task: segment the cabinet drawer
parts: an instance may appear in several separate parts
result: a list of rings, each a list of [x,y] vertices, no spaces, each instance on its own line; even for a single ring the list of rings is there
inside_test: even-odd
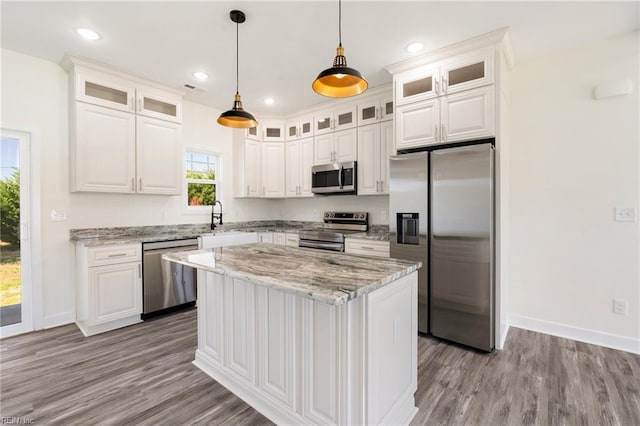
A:
[[[287,233],[286,235],[285,233],[286,239],[285,245],[289,246],[298,247],[299,245],[299,238],[298,234],[291,233]]]
[[[91,267],[111,264],[132,262],[141,261],[141,244],[126,244],[124,245],[113,245],[98,247],[93,247],[88,249],[88,266]]]
[[[354,254],[384,257],[389,257],[389,243],[385,241],[377,241],[367,240],[351,239],[347,238],[345,241],[345,252],[349,254]]]

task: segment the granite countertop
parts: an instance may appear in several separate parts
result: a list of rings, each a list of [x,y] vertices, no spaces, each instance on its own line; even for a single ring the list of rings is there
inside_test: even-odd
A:
[[[373,291],[417,270],[422,266],[422,262],[417,262],[325,252],[317,250],[268,244],[250,244],[241,246],[223,247],[220,260],[213,261],[213,250],[203,250],[168,253],[163,255],[165,259],[189,266],[236,278],[245,279],[259,285],[276,288],[311,299],[334,305],[342,304]],[[198,261],[197,256],[203,260]]]
[[[70,240],[78,244],[89,246],[111,245],[187,239],[211,233],[210,224],[196,224],[194,225],[179,225],[101,228],[83,229],[74,229],[70,231]],[[214,233],[237,232],[270,232],[297,233],[302,229],[317,228],[323,228],[323,222],[281,221],[254,221],[250,222],[235,222],[216,227]],[[389,237],[387,226],[373,224],[368,232],[350,234],[348,238],[353,238],[388,241]]]

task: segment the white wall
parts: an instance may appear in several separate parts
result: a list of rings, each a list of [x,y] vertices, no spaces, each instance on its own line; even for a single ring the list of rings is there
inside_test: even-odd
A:
[[[369,220],[370,224],[379,225],[388,225],[389,197],[385,195],[357,196],[342,195],[340,196],[316,196],[312,198],[290,199],[280,200],[277,205],[278,217],[286,220],[309,221],[322,221],[323,211],[364,211],[370,214]]]
[[[2,63],[1,83],[2,97],[2,127],[30,133],[32,167],[31,188],[34,206],[40,209],[41,214],[31,225],[31,239],[35,246],[32,255],[35,268],[33,272],[34,288],[36,292],[40,289],[40,295],[44,302],[44,324],[55,325],[73,320],[75,300],[70,282],[71,265],[70,260],[71,246],[68,240],[69,222],[51,222],[49,214],[52,209],[68,211],[69,201],[68,182],[67,75],[59,66],[53,63],[3,49],[1,53]]]
[[[639,53],[638,33],[633,33],[562,52],[537,60],[516,64],[511,77],[510,225],[509,313],[512,324],[640,352],[640,321],[639,230],[638,223],[613,222],[613,207],[638,207],[640,189],[639,144]],[[633,94],[595,101],[592,96],[593,87],[604,82],[624,78],[633,79]],[[629,301],[629,315],[615,315],[612,310],[612,298],[620,298]]]

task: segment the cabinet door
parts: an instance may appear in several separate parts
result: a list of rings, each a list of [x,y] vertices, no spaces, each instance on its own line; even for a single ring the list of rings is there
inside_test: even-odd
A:
[[[394,115],[394,104],[393,97],[391,94],[387,97],[381,98],[380,107],[380,121],[388,121],[393,119]]]
[[[139,193],[154,194],[168,194],[177,195],[181,193],[182,188],[183,168],[182,125],[144,116],[137,116],[137,131],[136,152],[137,174],[137,189]]]
[[[455,93],[477,87],[483,86],[494,83],[493,49],[488,49],[482,51],[458,56],[450,60],[444,61],[440,69],[442,84],[442,93],[445,94]]]
[[[286,159],[285,157],[286,168],[285,183],[286,197],[295,197],[299,195],[300,179],[300,166],[299,162],[300,152],[300,146],[298,141],[291,141],[286,143]]]
[[[299,171],[300,175],[299,182],[299,196],[312,197],[313,195],[311,185],[312,167],[314,164],[314,138],[307,138],[299,141]]]
[[[489,137],[495,135],[494,126],[494,85],[483,87],[454,94],[441,98],[442,122],[442,142],[449,142],[475,139],[481,137]]]
[[[258,242],[260,243],[264,243],[273,244],[274,242],[274,234],[270,232],[260,232],[262,233],[258,233]]]
[[[357,161],[357,133],[356,128],[334,133],[334,160],[339,162],[352,161]]]
[[[334,162],[334,135],[330,134],[322,134],[324,135],[314,137],[314,165],[328,164]]]
[[[73,171],[71,185],[73,191],[85,191],[127,193],[135,192],[135,162],[136,130],[135,115],[130,113],[88,104],[76,102],[75,140],[71,152]]]
[[[395,79],[395,88],[396,106],[425,99],[437,97],[439,93],[438,73],[436,68],[432,66],[430,67],[422,67],[418,69],[405,72],[398,75]]]
[[[267,123],[262,124],[263,132],[263,140],[269,142],[285,141],[285,125],[278,123]]]
[[[285,144],[277,142],[266,142],[262,144],[262,182],[263,188],[262,197],[285,197]]]
[[[437,132],[439,132],[440,122],[440,116],[438,98],[417,103],[398,106],[396,116],[397,120],[396,125],[396,148],[401,149],[417,147],[433,144],[438,142]]]
[[[224,361],[224,318],[223,314],[224,310],[224,276],[203,270],[199,269],[197,272],[198,276],[197,281],[197,295],[201,303],[206,305],[208,309],[198,309],[197,313],[198,319],[198,348],[206,353],[222,365]]]
[[[326,112],[324,113],[320,113],[314,117],[314,135],[319,135],[334,132],[333,125],[333,112]]]
[[[285,245],[294,247],[298,247],[299,245],[299,238],[298,234],[294,233],[287,233],[285,234],[286,242],[285,240]]]
[[[249,385],[253,386],[255,379],[255,305],[254,294],[255,286],[247,281],[228,277],[224,282],[225,312],[225,322],[227,355],[226,359],[227,367],[231,370],[240,378],[246,381]]]
[[[303,328],[304,332],[302,338],[303,405],[302,415],[315,424],[339,424],[339,416],[338,409],[340,390],[338,350],[340,337],[338,323],[338,307],[319,302],[303,299]]]
[[[245,160],[244,167],[246,190],[246,197],[260,197],[262,192],[261,179],[261,146],[259,142],[255,140],[245,140]]]
[[[389,194],[389,157],[396,154],[393,134],[394,136],[393,121],[386,121],[380,124],[380,159],[379,163],[380,167],[380,172],[379,176],[380,182],[380,192],[384,194]]]
[[[285,233],[278,232],[274,232],[273,235],[273,243],[277,245],[285,245],[286,243],[286,237]]]
[[[297,350],[295,319],[296,320],[295,297],[280,290],[259,286],[257,290],[258,310],[258,338],[259,368],[258,387],[267,394],[295,410],[296,380],[296,348]]]
[[[157,90],[157,89],[141,87],[137,91],[137,113],[149,117],[180,123],[182,122],[182,98],[179,96]]]
[[[297,121],[295,121],[287,123],[285,130],[286,134],[286,140],[289,141],[294,141],[298,139],[299,137],[299,125]]]
[[[356,127],[357,117],[357,108],[355,104],[353,105],[336,110],[334,115],[333,130],[338,131]]]
[[[258,125],[258,126],[246,129],[246,135],[245,135],[247,139],[257,140],[261,140],[261,134],[262,134],[260,125]]]
[[[299,128],[299,138],[304,138],[312,136],[314,127],[313,124],[313,117],[305,117],[301,118],[298,124]]]
[[[358,195],[375,194],[380,192],[379,164],[380,152],[380,124],[375,124],[358,128],[358,161],[357,172],[358,176],[357,185],[357,189]]]
[[[365,103],[358,104],[357,111],[357,120],[358,126],[362,126],[375,123],[380,120],[380,100],[376,98],[377,99],[372,99]]]
[[[75,77],[75,99],[80,101],[102,106],[123,111],[134,112],[136,103],[135,92],[135,87],[133,83],[110,75],[91,71],[93,72],[76,72]]]
[[[142,295],[141,262],[114,264],[89,268],[89,275],[90,323],[97,324],[112,321],[140,314],[142,310]]]

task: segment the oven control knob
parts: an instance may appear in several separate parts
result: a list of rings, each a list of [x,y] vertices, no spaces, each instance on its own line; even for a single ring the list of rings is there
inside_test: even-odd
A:
[[[329,216],[329,213],[325,213],[324,216],[326,218],[330,217]]]
[[[330,213],[330,218],[334,218],[335,217],[335,213]]]

